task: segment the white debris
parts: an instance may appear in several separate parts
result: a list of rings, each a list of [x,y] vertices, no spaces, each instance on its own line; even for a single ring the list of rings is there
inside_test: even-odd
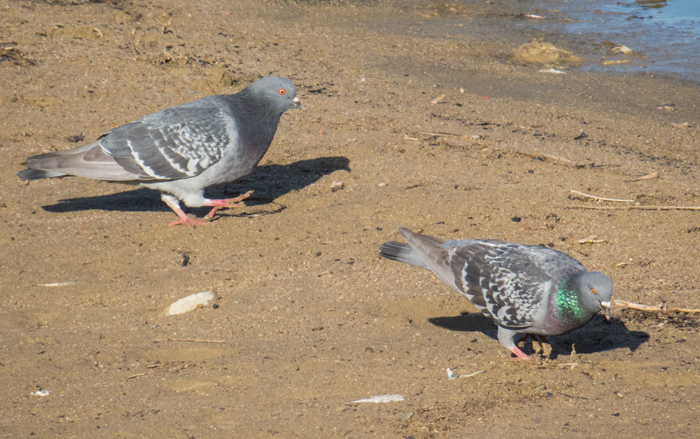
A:
[[[482,370],[467,374],[462,374],[458,377],[461,378],[466,378],[474,376],[481,373],[485,372],[485,370]]]
[[[193,294],[181,299],[171,304],[167,311],[168,315],[174,315],[189,312],[200,306],[206,306],[210,300],[211,300],[215,297],[210,291]]]
[[[47,283],[43,284],[39,284],[39,286],[52,287],[56,287],[69,285],[73,285],[77,283],[76,281],[69,281],[67,282]]]
[[[40,390],[30,393],[30,395],[35,396],[39,396],[44,397],[50,395],[51,392],[47,390]]]
[[[453,372],[450,368],[448,368],[446,369],[447,373],[449,379],[452,380],[456,377],[455,376]]]
[[[562,74],[566,74],[566,72],[564,71],[552,68],[547,68],[549,69],[543,69],[539,70],[539,72],[548,73]]]
[[[620,45],[611,49],[610,52],[614,54],[617,53],[621,53],[626,55],[629,54],[633,53],[633,50],[628,47],[624,45]]]
[[[385,403],[389,402],[402,401],[404,400],[404,396],[399,394],[388,394],[386,395],[378,395],[363,399],[352,401],[355,403]]]

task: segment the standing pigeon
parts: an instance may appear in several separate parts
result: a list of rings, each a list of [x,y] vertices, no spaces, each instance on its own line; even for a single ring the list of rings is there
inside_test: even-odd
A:
[[[290,80],[279,77],[265,77],[254,82],[236,94],[210,96],[185,104],[165,109],[106,132],[94,142],[74,149],[37,155],[26,159],[27,168],[17,174],[21,179],[30,180],[72,175],[102,180],[140,183],[141,186],[162,191],[161,198],[180,218],[168,225],[184,224],[190,225],[207,223],[189,218],[180,207],[179,200],[191,207],[213,206],[205,220],[210,220],[221,207],[237,207],[251,192],[233,199],[208,199],[203,197],[204,189],[213,185],[229,183],[249,174],[265,154],[273,139],[281,116],[286,110],[302,106],[296,95],[296,88]]]
[[[390,241],[379,246],[379,255],[385,258],[429,269],[440,279],[465,296],[486,316],[492,319],[498,326],[498,340],[515,355],[514,359],[531,359],[514,344],[514,336],[518,334],[555,335],[566,333],[582,326],[602,309],[609,318],[610,301],[613,290],[612,282],[606,275],[599,272],[587,272],[583,265],[576,260],[560,252],[545,247],[511,243],[495,240],[452,240],[444,241],[415,233],[400,227],[399,231],[408,244]]]

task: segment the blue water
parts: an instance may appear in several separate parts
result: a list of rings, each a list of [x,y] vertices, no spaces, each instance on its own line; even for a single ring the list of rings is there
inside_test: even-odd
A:
[[[607,66],[599,62],[584,64],[583,69],[626,73],[641,72],[671,74],[684,79],[700,80],[700,0],[630,0],[624,1],[588,0],[560,0],[555,2],[543,1],[540,6],[552,13],[576,21],[542,24],[548,27],[555,26],[561,31],[590,38],[594,41],[601,42],[605,40],[624,45],[639,53],[646,55],[648,59],[636,59],[632,62]],[[620,60],[625,57],[617,56],[608,58]],[[557,8],[562,15],[552,11]]]

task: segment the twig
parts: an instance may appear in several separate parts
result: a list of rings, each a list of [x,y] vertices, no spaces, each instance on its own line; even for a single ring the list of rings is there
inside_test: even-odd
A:
[[[148,372],[146,373],[142,373],[134,375],[128,377],[127,379],[131,379],[138,378],[142,376],[144,376],[150,373],[148,373]]]
[[[570,366],[572,370],[575,366],[581,365],[577,362],[571,362],[569,363],[564,363],[558,364],[558,366],[563,367]]]
[[[652,179],[657,178],[661,177],[660,176],[658,172],[653,172],[653,173],[646,175],[628,181],[630,182],[634,182]]]
[[[577,166],[576,162],[564,158],[546,154],[534,154],[516,150],[510,150],[516,154],[534,159],[545,159],[553,161],[556,163],[565,165],[570,166]]]
[[[434,136],[439,136],[458,137],[462,137],[466,138],[468,137],[467,135],[459,134],[448,133],[430,132],[421,132],[422,134]]]
[[[467,374],[462,374],[458,377],[461,378],[466,378],[471,377],[480,373],[486,372],[484,371],[486,370],[482,370]]]
[[[254,212],[254,213],[247,214],[243,214],[242,216],[251,217],[257,217],[265,215],[275,214],[281,212],[287,208],[286,206],[281,204],[275,203],[274,202],[271,204],[276,204],[277,206],[275,209],[267,211]]]
[[[621,202],[633,202],[636,200],[624,199],[619,199],[605,198],[587,194],[575,190],[569,189],[567,189],[571,192],[585,197],[592,198],[599,201]]]
[[[700,206],[585,206],[567,205],[559,204],[558,207],[570,208],[585,209],[612,210],[694,210],[700,210]]]
[[[653,306],[634,303],[622,300],[615,299],[615,304],[624,308],[628,308],[642,311],[653,312],[673,312],[696,313],[700,313],[700,309],[678,308],[669,308],[664,305]]]
[[[436,98],[431,101],[431,104],[437,104],[447,96],[443,94],[443,95],[440,96]]]
[[[597,236],[590,236],[590,237],[583,239],[579,240],[578,243],[581,244],[591,244],[608,242],[607,240],[601,239],[597,239]]]
[[[210,340],[188,339],[173,339],[167,338],[169,339],[153,339],[154,342],[165,342],[169,341],[182,342],[189,342],[208,343],[225,343],[225,341],[214,340]]]

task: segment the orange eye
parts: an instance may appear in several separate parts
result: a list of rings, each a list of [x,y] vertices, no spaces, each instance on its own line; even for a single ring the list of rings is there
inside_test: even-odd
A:
[[[596,295],[596,292],[594,288],[591,288],[590,291],[593,295]]]
[[[278,90],[278,92],[280,95],[284,95],[286,94],[286,90],[282,88]]]

